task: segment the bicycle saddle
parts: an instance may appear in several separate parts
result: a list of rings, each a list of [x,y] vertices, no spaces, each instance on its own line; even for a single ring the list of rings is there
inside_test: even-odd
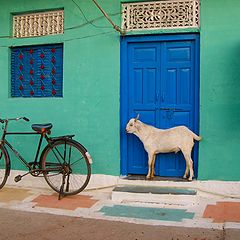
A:
[[[53,126],[51,123],[46,123],[48,124],[32,124],[32,129],[37,132],[40,133],[46,132],[50,130]]]

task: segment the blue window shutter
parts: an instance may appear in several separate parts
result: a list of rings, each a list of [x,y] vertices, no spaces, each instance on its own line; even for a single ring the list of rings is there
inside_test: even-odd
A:
[[[63,44],[55,44],[53,45],[45,45],[22,47],[16,47],[12,48],[11,61],[11,97],[63,97]]]

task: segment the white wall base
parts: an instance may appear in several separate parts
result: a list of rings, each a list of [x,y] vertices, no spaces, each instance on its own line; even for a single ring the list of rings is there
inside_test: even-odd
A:
[[[100,188],[113,187],[117,185],[132,185],[155,186],[170,187],[183,188],[194,189],[198,190],[198,193],[203,194],[211,194],[228,197],[233,197],[240,198],[240,181],[199,181],[195,180],[191,182],[159,181],[135,180],[127,180],[123,179],[118,176],[107,175],[101,174],[92,174],[90,181],[86,189],[96,189]],[[20,174],[24,174],[24,171],[15,170],[11,170],[11,173],[8,179],[7,184],[9,186],[13,185],[16,186],[30,188],[49,188],[49,187],[43,177],[33,177],[30,175],[25,176],[20,182],[16,183],[14,181],[14,177]]]

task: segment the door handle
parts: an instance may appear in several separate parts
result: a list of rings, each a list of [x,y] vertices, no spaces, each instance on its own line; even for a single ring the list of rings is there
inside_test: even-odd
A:
[[[174,108],[160,108],[160,110],[171,111],[180,111],[184,109]]]

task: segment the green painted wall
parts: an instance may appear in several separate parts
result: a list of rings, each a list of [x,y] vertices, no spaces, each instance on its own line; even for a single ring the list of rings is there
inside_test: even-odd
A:
[[[221,0],[217,1],[213,0],[201,0],[201,29],[200,33],[201,39],[201,51],[200,80],[201,84],[200,95],[200,127],[203,140],[200,144],[199,175],[199,179],[240,180],[240,129],[239,127],[240,113],[240,35],[239,25],[240,19],[240,1],[236,0],[230,1]]]
[[[31,123],[51,121],[54,125],[53,135],[75,133],[77,139],[85,145],[93,156],[93,173],[120,175],[120,132],[119,128],[120,88],[120,36],[111,27],[91,1],[87,0],[75,0],[79,5],[89,20],[95,19],[91,24],[87,23],[80,11],[71,0],[33,1],[27,0],[21,3],[17,0],[6,1],[0,0],[0,71],[1,75],[0,86],[0,117],[12,117],[22,115],[31,118]],[[200,144],[199,157],[199,171],[198,175],[200,180],[210,179],[221,180],[240,180],[240,142],[239,138],[240,100],[239,96],[240,90],[240,32],[239,28],[240,16],[239,12],[240,4],[238,0],[227,1],[219,0],[201,0],[200,57],[200,130],[203,140]],[[64,98],[29,99],[10,98],[10,46],[18,46],[36,44],[56,43],[57,42],[64,42]],[[65,9],[65,31],[63,35],[21,39],[3,38],[1,36],[9,36],[12,32],[11,13],[39,10]],[[121,21],[120,12],[120,0],[113,1],[97,0],[108,13],[112,14],[112,18],[119,26]],[[29,157],[33,151],[35,140],[30,141],[23,137],[18,137],[13,139],[17,148],[21,148],[23,142],[24,156]],[[23,122],[11,124],[11,129],[16,130],[30,129],[30,124]],[[147,31],[146,33],[160,34],[176,32],[177,31]],[[13,168],[20,168],[20,164],[15,163]]]
[[[72,1],[66,0],[56,0],[30,1],[20,2],[17,0],[8,1],[0,0],[0,36],[7,36],[12,33],[10,13],[53,9],[64,8],[65,12],[65,33],[61,35],[23,39],[18,39],[0,38],[0,70],[1,76],[0,85],[0,117],[14,117],[20,115],[30,117],[31,123],[52,122],[54,125],[52,135],[59,135],[71,133],[76,133],[76,139],[82,142],[90,152],[94,161],[93,168],[93,173],[102,173],[106,174],[119,175],[120,171],[120,147],[119,124],[119,93],[120,59],[119,36],[103,17],[101,13],[90,0],[86,0],[76,1],[80,6],[89,20],[98,19],[91,24],[87,24],[80,11]],[[57,42],[64,42],[64,98],[50,98],[34,99],[10,98],[10,46],[17,46],[35,44],[47,44]],[[16,137],[13,144],[20,150],[23,141],[24,152],[23,156],[27,158],[31,156],[32,151],[35,147],[33,137],[30,142],[26,137]],[[106,1],[98,1],[110,14],[114,14],[113,19],[119,21],[120,5],[117,1],[113,1],[111,5]],[[19,122],[11,125],[9,130],[30,130],[30,124],[23,122]],[[21,165],[14,162],[13,167],[18,169]],[[106,28],[99,28],[91,25],[106,26]]]

